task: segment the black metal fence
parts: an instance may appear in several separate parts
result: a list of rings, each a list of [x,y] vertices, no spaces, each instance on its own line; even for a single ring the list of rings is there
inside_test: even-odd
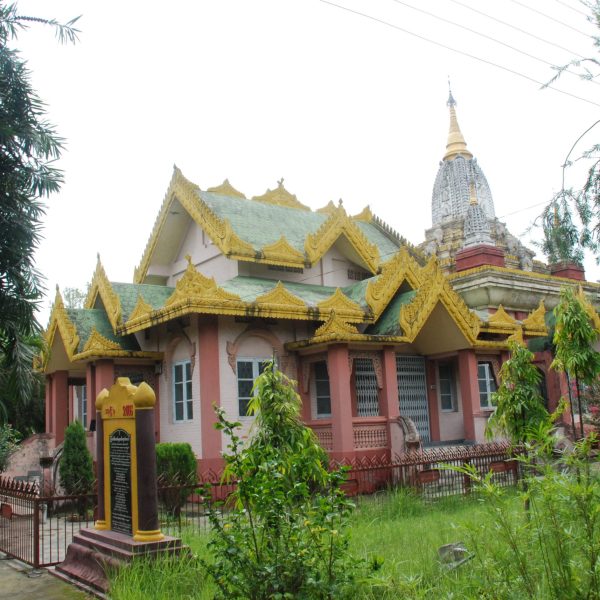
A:
[[[515,485],[519,478],[519,465],[512,450],[505,444],[484,444],[475,446],[449,447],[410,452],[398,457],[393,461],[383,458],[364,458],[342,464],[349,470],[344,488],[347,494],[359,497],[399,486],[415,488],[424,498],[433,499],[460,494],[469,494],[472,490],[471,478],[450,468],[472,465],[481,476],[491,472],[494,483],[501,486]],[[38,568],[55,565],[63,561],[73,536],[82,528],[93,527],[97,495],[59,496],[42,496],[37,484],[18,482],[0,477],[0,551]],[[227,504],[223,502],[235,490],[235,483],[221,483],[220,473],[208,472],[200,475],[200,483],[180,486],[159,486],[159,520],[164,534],[179,535],[183,529],[207,533],[210,529],[208,515],[210,503],[218,502],[219,510],[226,511]],[[332,463],[331,468],[340,468],[341,463]]]

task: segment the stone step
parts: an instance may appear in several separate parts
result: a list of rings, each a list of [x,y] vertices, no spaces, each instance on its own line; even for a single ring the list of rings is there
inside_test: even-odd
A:
[[[93,596],[102,600],[109,600],[109,596],[106,594],[92,587],[85,582],[57,569],[53,568],[52,569],[48,569],[49,573],[58,579],[80,589],[90,596]]]
[[[171,551],[176,552],[181,550],[182,546],[181,539],[169,536],[165,536],[161,541],[145,542],[135,542],[132,537],[121,533],[110,531],[111,532],[86,528],[79,531],[76,535],[91,543],[107,544],[114,548],[118,548],[132,554],[130,556],[137,556],[160,551]]]

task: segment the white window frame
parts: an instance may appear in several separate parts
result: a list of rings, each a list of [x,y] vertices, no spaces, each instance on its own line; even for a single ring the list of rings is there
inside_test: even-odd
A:
[[[81,423],[86,430],[87,428],[88,411],[87,388],[87,384],[76,386],[77,407],[78,419]]]
[[[253,384],[257,377],[261,374],[260,367],[261,365],[270,361],[273,357],[236,357],[236,377],[237,391],[236,395],[238,404],[237,405],[238,416],[242,418],[252,418],[247,413],[240,411],[240,401],[244,400],[249,403],[253,396],[247,396],[240,397],[239,390],[239,384],[240,380],[245,381],[250,381],[246,378],[240,379],[239,362],[248,362],[252,363],[252,378]]]
[[[172,364],[172,397],[173,419],[173,423],[183,423],[193,421],[193,382],[191,366],[191,360],[176,362]],[[176,388],[177,384],[182,386],[182,419],[177,419],[177,411]],[[177,383],[175,374],[177,367],[182,367],[182,380]],[[189,367],[189,380],[186,376],[186,367]],[[188,396],[188,382],[190,395]]]
[[[497,386],[492,366],[489,362],[483,361],[478,361],[478,384],[480,403],[480,408],[487,410],[495,410],[495,406],[492,402],[492,394],[497,390]],[[484,367],[485,374],[484,378],[480,377],[480,368]],[[481,391],[481,385],[482,381],[485,385],[485,390]],[[485,403],[482,397],[483,394],[485,398]],[[493,385],[493,390],[492,387],[491,382]]]
[[[329,373],[327,364],[326,360],[314,362],[312,366],[313,370],[314,384],[315,412],[316,419],[327,419],[331,418],[331,393]],[[318,381],[325,381],[325,379],[317,379],[316,366],[319,364],[324,364],[327,375],[327,379],[326,379],[329,390],[328,396],[323,395],[319,395],[318,390]],[[329,401],[329,405],[330,409],[328,413],[323,412],[319,412],[319,399],[323,399],[328,397]]]
[[[439,362],[437,370],[440,405],[441,411],[446,413],[457,412],[458,409],[457,404],[457,399],[456,380],[454,364],[451,362]],[[444,401],[443,396],[448,394],[443,393],[442,381],[449,381],[450,385],[450,401],[451,406],[450,408],[444,407]],[[446,368],[449,370],[450,378],[442,377],[441,370],[442,368]]]

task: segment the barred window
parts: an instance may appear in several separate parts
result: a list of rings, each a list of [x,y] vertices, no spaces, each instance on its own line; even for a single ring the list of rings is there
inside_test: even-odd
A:
[[[377,380],[372,360],[367,358],[356,358],[354,361],[354,373],[358,416],[362,417],[379,415],[379,404]]]

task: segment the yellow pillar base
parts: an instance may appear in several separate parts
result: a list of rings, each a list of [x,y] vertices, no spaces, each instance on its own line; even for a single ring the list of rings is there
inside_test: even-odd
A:
[[[138,530],[133,537],[134,541],[139,542],[148,542],[159,541],[164,538],[164,534],[159,530],[146,531]]]
[[[95,529],[98,530],[109,530],[109,526],[107,522],[104,520],[99,520],[95,521]]]

